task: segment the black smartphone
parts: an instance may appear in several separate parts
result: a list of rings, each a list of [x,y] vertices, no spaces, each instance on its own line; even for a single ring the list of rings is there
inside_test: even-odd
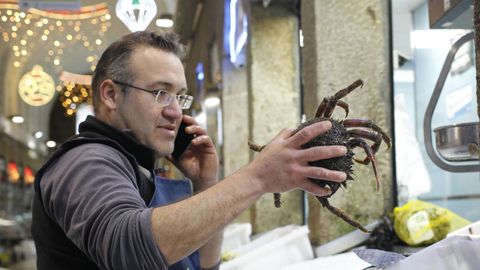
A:
[[[187,134],[184,129],[188,126],[182,121],[179,128],[174,144],[174,149],[172,154],[172,158],[177,161],[180,157],[188,147],[195,136],[192,134]]]

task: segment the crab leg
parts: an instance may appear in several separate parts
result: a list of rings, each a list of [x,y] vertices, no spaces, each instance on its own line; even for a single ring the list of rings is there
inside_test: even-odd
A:
[[[261,146],[261,145],[254,144],[251,140],[248,140],[248,144],[250,149],[254,151],[259,152],[263,150],[263,147],[264,149],[266,145]],[[280,208],[281,206],[281,194],[279,193],[274,193],[274,204],[276,208]]]
[[[374,143],[371,147],[373,154],[377,153],[381,144],[382,140],[382,135],[378,133],[360,129],[352,129],[347,131],[350,137],[357,137],[369,139],[369,140],[374,141]],[[362,164],[367,165],[370,163],[370,159],[367,157],[363,160],[355,158],[354,159],[355,161]]]
[[[254,151],[259,152],[263,150],[263,149],[266,145],[261,146],[261,145],[254,144],[251,140],[248,140],[248,144],[250,149]]]
[[[328,116],[326,115],[327,103],[328,105],[331,101],[329,100],[330,96],[329,98],[325,98],[317,109],[316,116],[314,117],[321,117],[325,116],[326,117],[330,117],[333,111],[333,108],[330,112]],[[345,113],[346,113],[345,117],[347,117],[349,113],[349,105],[343,101],[339,100],[332,106],[338,106],[344,109]],[[321,105],[324,104],[323,106]]]
[[[276,208],[280,208],[282,203],[281,200],[281,194],[279,193],[273,193],[274,195],[274,205]]]
[[[338,91],[337,93],[332,96],[324,98],[321,103],[318,107],[316,113],[315,112],[315,117],[330,117],[332,114],[335,107],[339,102],[339,100],[354,90],[359,87],[363,87],[363,80],[359,79],[347,87]],[[348,114],[348,106],[345,102],[340,102],[339,106],[345,109],[347,116]]]
[[[377,164],[374,153],[370,147],[363,139],[359,138],[353,138],[348,141],[348,146],[351,148],[358,147],[362,147],[364,150],[367,156],[367,158],[371,160],[374,173],[376,180],[376,187],[378,192],[380,184],[377,166]]]
[[[391,141],[389,137],[383,130],[370,120],[364,119],[347,119],[342,121],[345,127],[359,127],[370,128],[377,132],[381,134],[383,139],[387,145],[387,149],[391,149]]]
[[[345,113],[346,113],[345,118],[348,116],[349,112],[349,106],[346,102],[339,100],[336,105],[344,109]]]
[[[344,212],[342,210],[335,207],[330,204],[327,198],[324,198],[316,196],[317,200],[321,203],[323,207],[325,207],[332,213],[354,227],[359,229],[364,232],[368,233],[370,232],[359,223],[350,217]]]

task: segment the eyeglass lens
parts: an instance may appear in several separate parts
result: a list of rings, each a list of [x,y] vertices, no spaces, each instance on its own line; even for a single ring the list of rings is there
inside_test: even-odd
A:
[[[188,95],[173,95],[165,91],[160,90],[157,94],[156,99],[157,104],[162,105],[167,105],[174,101],[175,98],[181,108],[182,109],[186,109],[190,108],[191,105],[193,100],[193,97]]]

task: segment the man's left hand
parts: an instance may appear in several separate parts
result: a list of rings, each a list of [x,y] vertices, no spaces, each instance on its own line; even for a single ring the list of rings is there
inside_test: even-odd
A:
[[[180,157],[178,161],[173,161],[170,156],[169,158],[179,169],[185,176],[191,180],[193,184],[194,192],[199,192],[208,188],[218,182],[219,162],[214,143],[207,133],[205,129],[198,124],[193,117],[184,114],[183,120],[187,125],[185,132],[188,134],[196,134],[190,145]]]

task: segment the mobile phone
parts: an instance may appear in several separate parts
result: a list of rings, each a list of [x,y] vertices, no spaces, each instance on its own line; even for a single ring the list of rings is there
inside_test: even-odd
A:
[[[174,144],[174,149],[172,155],[173,160],[178,160],[188,147],[195,136],[192,134],[187,134],[184,129],[188,126],[182,121],[178,130],[177,136],[176,136]]]

